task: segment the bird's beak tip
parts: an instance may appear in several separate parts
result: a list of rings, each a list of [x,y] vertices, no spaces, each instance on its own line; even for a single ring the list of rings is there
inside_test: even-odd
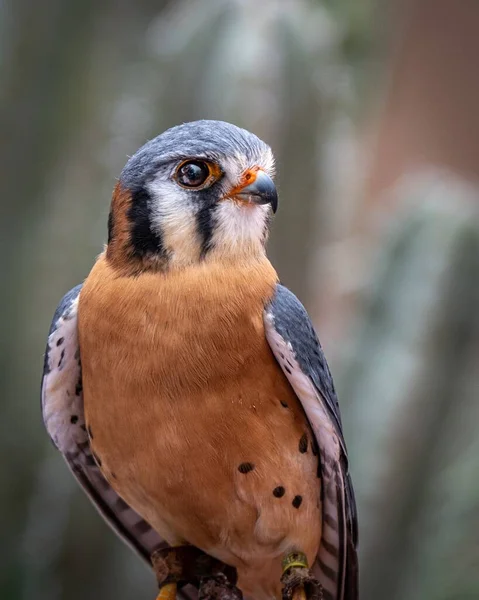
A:
[[[278,196],[276,187],[271,177],[261,170],[257,170],[255,174],[255,178],[253,182],[241,188],[241,190],[235,194],[236,196],[247,199],[250,202],[257,204],[270,204],[274,214],[276,212],[278,204]]]

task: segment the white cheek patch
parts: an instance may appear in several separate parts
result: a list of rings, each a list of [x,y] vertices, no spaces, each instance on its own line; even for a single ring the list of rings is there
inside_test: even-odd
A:
[[[268,223],[271,213],[270,205],[247,204],[227,199],[219,202],[214,214],[214,232],[212,238],[212,247],[217,254],[227,254],[231,252],[240,253],[251,253],[255,254],[264,252],[264,244],[267,233]],[[236,186],[242,174],[249,169],[257,167],[271,177],[274,177],[274,157],[271,149],[267,148],[256,156],[247,156],[240,153],[224,159],[222,165],[226,174],[235,174],[235,180],[227,180],[232,189]]]
[[[198,235],[196,218],[197,208],[189,197],[187,192],[169,180],[162,180],[156,179],[148,185],[152,200],[150,210],[152,226],[161,236],[165,248],[168,253],[170,263],[182,266],[196,262],[200,259],[201,247],[201,242]]]
[[[219,254],[256,254],[264,252],[264,242],[267,223],[270,211],[269,205],[247,205],[231,200],[223,200],[218,203],[214,213],[214,228],[212,238],[212,253]]]

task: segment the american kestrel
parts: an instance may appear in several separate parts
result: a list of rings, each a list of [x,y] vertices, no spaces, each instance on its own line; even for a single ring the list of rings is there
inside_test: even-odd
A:
[[[354,600],[358,597],[357,518],[338,403],[330,371],[310,319],[299,300],[282,285],[264,250],[270,223],[278,204],[273,178],[274,162],[271,148],[254,135],[229,123],[204,120],[175,126],[144,145],[128,161],[114,190],[108,224],[108,243],[85,281],[64,296],[55,314],[48,339],[42,386],[43,417],[48,433],[93,503],[116,532],[155,567],[163,598],[174,598],[177,582],[187,584],[180,593],[195,595],[194,583],[205,598],[208,580],[257,600],[296,596],[337,600]]]

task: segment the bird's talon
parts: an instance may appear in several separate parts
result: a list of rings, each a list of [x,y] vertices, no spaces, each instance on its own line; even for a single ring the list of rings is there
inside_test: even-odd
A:
[[[237,579],[236,569],[212,557],[192,546],[178,546],[158,550],[152,554],[151,561],[156,575],[160,590],[157,600],[175,600],[178,586],[189,584],[199,587],[199,599],[208,600],[242,600],[242,592],[235,586]]]
[[[177,583],[168,583],[161,587],[156,600],[176,600],[177,587]]]

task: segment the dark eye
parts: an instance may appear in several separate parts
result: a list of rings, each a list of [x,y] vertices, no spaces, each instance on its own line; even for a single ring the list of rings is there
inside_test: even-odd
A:
[[[209,164],[203,161],[195,161],[187,161],[180,165],[176,173],[176,179],[180,185],[189,188],[199,188],[206,182],[212,173]]]

